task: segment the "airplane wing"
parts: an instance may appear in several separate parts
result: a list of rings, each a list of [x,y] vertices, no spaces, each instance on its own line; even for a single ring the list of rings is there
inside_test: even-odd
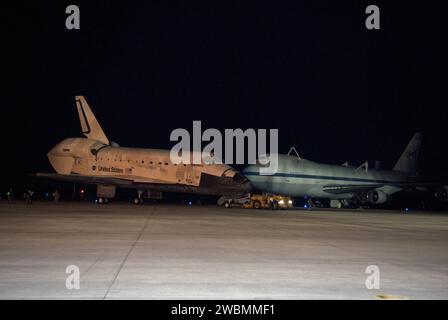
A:
[[[332,194],[356,193],[361,192],[365,192],[386,186],[391,186],[400,188],[404,190],[427,189],[436,188],[442,186],[448,185],[448,183],[438,182],[390,182],[392,183],[370,184],[358,184],[350,185],[344,184],[338,185],[336,184],[323,186],[323,191]]]
[[[154,179],[146,179],[137,180],[126,177],[89,176],[74,174],[68,174],[46,173],[37,173],[33,176],[37,177],[70,182],[89,184],[96,185],[114,185],[118,187],[123,187],[130,186],[136,183],[141,184],[170,184],[165,181],[161,181]]]
[[[382,187],[386,184],[369,184],[363,185],[357,184],[359,185],[327,185],[323,186],[323,191],[332,194],[333,194],[356,193],[369,191],[378,188]]]

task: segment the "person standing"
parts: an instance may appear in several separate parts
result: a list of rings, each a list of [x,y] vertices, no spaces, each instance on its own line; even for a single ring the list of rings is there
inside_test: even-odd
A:
[[[58,202],[60,198],[60,194],[58,190],[56,189],[53,194],[54,202]]]
[[[13,190],[11,187],[7,193],[7,195],[8,203],[12,203],[14,198],[14,195]]]
[[[30,204],[30,206],[33,202],[34,191],[30,189],[26,192],[26,200],[27,204]]]

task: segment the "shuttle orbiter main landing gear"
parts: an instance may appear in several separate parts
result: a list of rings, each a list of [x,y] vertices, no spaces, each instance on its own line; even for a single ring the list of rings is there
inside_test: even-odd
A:
[[[108,204],[109,202],[109,198],[105,197],[98,197],[97,202],[100,204]]]
[[[97,188],[97,202],[100,204],[107,204],[109,203],[109,199],[113,199],[115,196],[116,188],[115,186],[103,185],[98,185]]]
[[[143,204],[144,202],[143,195],[144,191],[140,190],[138,190],[137,193],[137,198],[134,198],[133,203],[137,205],[139,204]]]

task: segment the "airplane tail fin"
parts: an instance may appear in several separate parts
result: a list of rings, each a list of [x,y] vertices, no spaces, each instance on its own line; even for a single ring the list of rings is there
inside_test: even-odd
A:
[[[82,132],[87,138],[99,141],[106,144],[109,144],[109,141],[88,104],[84,96],[76,96],[76,103],[81,126]]]
[[[416,174],[416,169],[418,158],[422,137],[420,133],[415,133],[397,162],[392,170],[406,172],[412,174]]]

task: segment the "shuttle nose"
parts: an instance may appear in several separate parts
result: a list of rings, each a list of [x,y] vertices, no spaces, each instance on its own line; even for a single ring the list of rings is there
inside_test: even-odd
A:
[[[241,189],[241,193],[242,192],[246,193],[251,191],[252,187],[250,180],[240,173],[236,173],[234,177],[233,178],[233,183]]]
[[[69,153],[65,154],[64,151],[65,149],[60,145],[62,144],[58,144],[50,150],[47,154],[47,156],[52,166],[58,174],[70,174],[75,161],[74,157],[72,157]]]

